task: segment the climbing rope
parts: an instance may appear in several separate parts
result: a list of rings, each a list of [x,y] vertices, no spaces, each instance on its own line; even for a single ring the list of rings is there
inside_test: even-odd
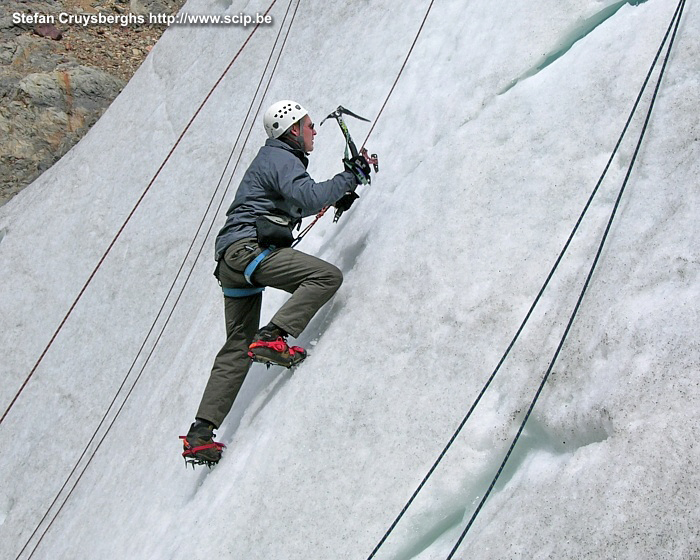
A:
[[[128,215],[84,284],[38,359],[7,407],[0,419],[0,425],[4,421],[7,415],[14,405],[54,343],[57,337],[70,317],[92,281],[145,197],[157,179],[195,120],[214,92],[249,42],[262,23],[257,23],[238,51],[212,87],[183,130]],[[277,0],[273,0],[264,15],[268,14]]]
[[[431,1],[425,13],[421,23],[402,65],[396,78],[391,87],[389,92],[386,97],[362,145],[363,149],[364,148],[371,135],[393,92],[405,68],[428,18],[434,4],[434,0]]]
[[[685,4],[685,0],[680,0],[669,29],[673,28],[673,33],[664,60],[635,149],[600,243],[586,279],[570,318],[550,363],[530,404],[523,420],[497,472],[462,533],[448,556],[447,560],[452,559],[472,526],[501,475],[519,439],[551,373],[573,325],[601,256],[611,228],[643,142],[660,87],[677,33]],[[667,31],[659,51],[660,52],[669,36]],[[654,64],[658,58],[657,54]]]
[[[563,248],[523,320],[499,361],[466,414],[429,470],[407,502],[374,549],[367,560],[374,558],[440,464],[468,421],[503,365],[527,324],[567,251],[603,182],[635,115],[659,58],[667,41],[675,20],[686,0],[682,0],[658,50],[651,65],[621,133],[600,177],[586,203]],[[485,501],[484,498],[468,527],[470,527]],[[463,535],[454,551],[463,540]]]
[[[374,120],[372,125],[359,151],[363,150],[388,102],[393,93],[395,88],[407,65],[409,59],[423,30],[424,26],[434,4],[434,0],[431,0],[420,25],[415,35],[412,43],[396,77],[377,115]],[[326,213],[331,206],[326,206],[318,213],[313,221],[300,232],[294,243],[294,247],[304,238],[309,231]]]
[[[244,128],[241,127],[224,169],[205,211],[202,219],[185,256],[156,317],[137,354],[106,412],[71,472],[32,534],[16,558],[21,556],[44,522],[66,488],[107,419],[142,353],[153,333],[179,278],[190,256],[218,192],[240,141]],[[211,222],[203,241],[169,314],[165,320],[157,337],[137,376],[98,443],[58,509],[40,537],[29,557],[31,558],[46,534],[77,486],[114,424],[141,377],[171,318],[187,285],[214,225],[215,216]],[[289,4],[256,90],[243,122],[248,121],[277,47],[286,20],[293,2],[290,0]],[[280,48],[273,68],[269,75],[266,87],[254,114],[258,114],[274,75],[301,0],[297,0],[297,5]],[[233,176],[240,161],[243,150],[242,149],[232,171],[224,193],[214,214],[216,217],[230,187]],[[256,116],[251,122],[243,146],[248,142]]]

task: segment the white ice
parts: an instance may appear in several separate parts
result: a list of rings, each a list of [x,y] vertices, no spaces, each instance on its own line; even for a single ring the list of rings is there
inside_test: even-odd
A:
[[[296,343],[310,347],[311,357],[293,373],[254,366],[218,438],[228,446],[222,461],[212,471],[184,469],[178,437],[188,429],[224,334],[222,295],[213,277],[213,235],[195,240],[204,250],[147,364],[148,356],[176,298],[171,296],[142,352],[138,354],[195,234],[239,133],[254,124],[234,176],[229,166],[213,207],[231,182],[220,211],[207,213],[204,228],[218,229],[243,171],[265,139],[259,114],[243,122],[288,4],[276,2],[273,25],[259,29],[207,103],[132,216],[0,428],[0,551],[7,558],[64,559],[367,559],[455,430],[511,341],[603,170],[677,5],[670,0],[630,3],[608,0],[436,1],[409,62],[367,144],[381,156],[381,171],[338,225],[327,215],[298,247],[338,265],[346,275],[343,286]],[[503,475],[454,558],[499,559],[563,558],[700,559],[699,245],[700,177],[700,10],[689,1],[644,142],[592,282],[551,376]],[[1,410],[6,410],[90,275],[200,103],[252,29],[194,26],[170,28],[117,100],[81,143],[0,211]],[[522,336],[446,457],[377,555],[377,559],[446,559],[493,477],[555,352],[628,167],[648,102],[647,95],[583,225]],[[415,36],[429,1],[302,2],[262,108],[281,98],[297,99],[317,122],[339,104],[375,120]],[[343,140],[334,122],[320,127],[309,171],[319,181],[341,170]],[[263,13],[269,3],[190,0],[185,11],[212,14]],[[284,294],[266,291],[263,320],[281,304]],[[371,125],[347,119],[354,138],[362,143]]]

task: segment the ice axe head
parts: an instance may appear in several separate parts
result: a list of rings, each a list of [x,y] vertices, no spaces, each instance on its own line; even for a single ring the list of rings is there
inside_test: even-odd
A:
[[[369,120],[350,111],[342,106],[338,106],[336,110],[331,113],[325,118],[321,122],[319,126],[323,124],[327,119],[332,118],[336,120],[346,140],[346,159],[348,156],[348,149],[354,159],[356,157],[361,153],[370,164],[373,165],[375,172],[378,172],[378,159],[376,154],[368,155],[366,149],[363,148],[361,152],[358,152],[357,148],[350,135],[348,128],[343,119],[343,115],[347,115],[362,121],[369,122]]]
[[[338,106],[337,110],[335,111],[338,113],[347,115],[352,117],[366,122],[371,122],[367,119],[356,114],[350,111],[342,106]]]
[[[350,111],[342,106],[338,106],[338,108],[322,120],[320,124],[321,126],[328,118],[333,118],[340,123],[342,120],[342,115],[347,115],[352,117],[366,122],[370,122],[369,120],[354,113]]]

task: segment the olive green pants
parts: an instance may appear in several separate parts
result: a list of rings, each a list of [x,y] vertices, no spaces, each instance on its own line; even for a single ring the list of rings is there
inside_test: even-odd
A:
[[[343,282],[342,273],[336,266],[291,248],[282,248],[273,251],[259,264],[254,273],[252,279],[256,285],[273,287],[286,291],[292,295],[270,321],[294,337],[298,337],[316,313],[335,293]],[[248,348],[259,327],[262,298],[260,294],[236,298],[224,297],[226,329],[227,337],[226,342],[217,355],[196,416],[219,427],[230,410],[250,368],[251,361],[248,355]],[[243,270],[261,251],[255,239],[245,239],[232,244],[226,251],[219,269],[218,277],[223,286],[229,288],[250,288],[243,275]]]

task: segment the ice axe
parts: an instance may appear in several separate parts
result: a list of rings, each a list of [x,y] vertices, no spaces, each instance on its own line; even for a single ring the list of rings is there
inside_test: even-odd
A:
[[[369,120],[350,111],[342,106],[338,106],[338,108],[322,120],[319,126],[323,124],[327,119],[332,118],[336,120],[346,140],[345,153],[345,159],[355,158],[359,155],[362,155],[368,163],[372,165],[375,173],[379,171],[378,157],[376,153],[369,155],[367,151],[364,147],[358,152],[357,148],[349,132],[349,130],[342,116],[347,115],[362,121],[369,122]],[[334,222],[337,222],[343,212],[340,208],[335,211]],[[367,177],[367,181],[361,181],[366,184],[371,183],[371,178]]]
[[[359,152],[350,134],[342,115],[347,115],[362,121],[369,122],[369,120],[354,113],[342,106],[338,106],[336,110],[331,113],[321,121],[320,126],[328,119],[332,118],[337,121],[346,141],[345,154],[346,159],[354,158],[361,154],[366,159],[368,163],[372,165],[375,173],[379,171],[378,157],[376,153],[369,155],[364,147]]]

